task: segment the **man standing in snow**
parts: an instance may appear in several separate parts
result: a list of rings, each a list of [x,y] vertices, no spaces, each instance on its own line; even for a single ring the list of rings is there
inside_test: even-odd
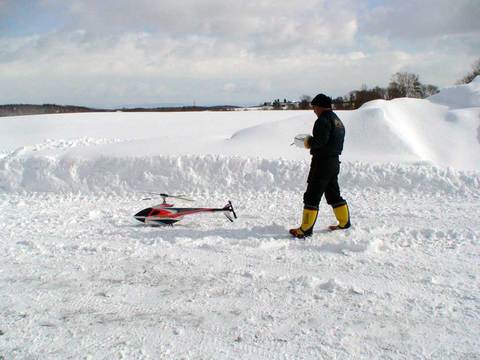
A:
[[[309,149],[312,156],[311,164],[307,182],[307,188],[304,194],[304,206],[302,223],[299,228],[290,229],[290,234],[298,238],[303,238],[312,235],[313,230],[318,214],[318,207],[323,193],[328,204],[332,206],[335,216],[338,221],[338,225],[330,226],[330,230],[346,229],[350,227],[350,216],[347,202],[341,197],[338,182],[338,177],[340,166],[339,155],[342,153],[345,134],[345,129],[343,124],[331,108],[332,103],[331,98],[323,94],[319,94],[312,100],[311,104],[314,112],[318,117],[313,128],[313,136],[307,135],[303,140],[303,146],[307,149]]]

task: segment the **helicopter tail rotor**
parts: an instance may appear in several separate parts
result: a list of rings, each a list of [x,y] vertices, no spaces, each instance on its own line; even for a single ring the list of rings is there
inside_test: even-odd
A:
[[[228,211],[229,212],[224,212],[224,214],[227,218],[228,220],[232,222],[234,221],[231,215],[230,216],[230,212],[232,213],[234,218],[237,219],[237,216],[235,212],[232,204],[231,201],[228,201],[228,203],[223,209]]]

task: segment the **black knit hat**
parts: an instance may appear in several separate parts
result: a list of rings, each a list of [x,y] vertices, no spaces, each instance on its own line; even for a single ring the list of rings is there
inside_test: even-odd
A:
[[[332,104],[332,99],[329,97],[323,94],[317,94],[319,95],[315,96],[311,102],[311,106],[315,106],[313,105],[325,108],[331,108]]]

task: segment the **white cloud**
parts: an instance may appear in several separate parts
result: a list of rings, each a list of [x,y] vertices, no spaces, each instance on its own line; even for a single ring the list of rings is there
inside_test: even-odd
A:
[[[471,33],[475,28],[469,15],[461,15],[468,7],[465,1],[451,20],[440,0],[440,9],[433,22],[436,31],[419,39],[404,29],[406,22],[419,32],[423,24],[412,19],[411,10],[416,3],[408,0],[403,10],[392,0],[368,13],[353,0],[332,1],[320,0],[307,0],[303,2],[265,0],[245,3],[222,0],[199,1],[185,0],[179,5],[177,0],[139,0],[134,3],[126,0],[74,0],[67,2],[56,0],[41,0],[46,10],[62,7],[64,11],[63,26],[54,31],[22,36],[0,37],[0,102],[61,102],[90,104],[112,104],[160,102],[190,102],[195,98],[198,103],[254,103],[275,98],[296,97],[321,90],[337,97],[365,83],[370,86],[386,85],[394,72],[407,70],[421,73],[421,78],[438,85],[447,85],[468,71],[480,41]],[[418,5],[416,11],[426,18],[428,6]],[[443,32],[437,26],[442,18],[450,27]],[[409,38],[406,45],[396,40]],[[467,24],[459,24],[463,16]],[[431,0],[425,0],[433,10]],[[441,64],[448,64],[441,72]]]
[[[228,93],[230,93],[234,92],[237,88],[236,84],[231,82],[228,83],[227,83],[223,86],[223,90]]]
[[[376,51],[383,51],[388,49],[392,46],[391,42],[388,38],[384,36],[374,35],[367,35],[364,37],[366,42],[370,47]]]
[[[354,0],[345,0],[333,2],[321,0],[309,0],[299,3],[287,0],[264,0],[256,2],[241,2],[230,0],[211,0],[207,1],[185,0],[180,4],[175,0],[138,0],[134,2],[125,0],[106,0],[99,2],[95,0],[73,0],[68,2],[67,12],[70,16],[65,23],[68,29],[86,29],[92,33],[103,35],[127,32],[145,32],[159,33],[175,39],[183,39],[194,34],[201,37],[207,37],[220,42],[233,42],[250,49],[260,50],[278,46],[293,47],[299,45],[311,45],[319,42],[336,41],[340,43],[351,43],[356,33],[356,6]],[[48,0],[48,6],[65,6],[65,1]]]
[[[458,0],[454,2],[447,0],[385,0],[382,6],[379,6],[368,13],[363,17],[363,24],[362,31],[372,34],[385,34],[393,38],[414,39],[423,37],[427,38],[447,35],[472,32],[478,34],[480,31],[480,5],[478,1],[474,0]]]

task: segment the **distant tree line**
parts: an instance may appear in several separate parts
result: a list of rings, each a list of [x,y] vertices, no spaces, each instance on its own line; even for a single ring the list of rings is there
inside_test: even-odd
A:
[[[89,108],[87,107],[67,105],[45,104],[40,105],[28,104],[8,104],[6,105],[0,105],[0,116],[9,116],[32,115],[42,114],[63,113],[70,113],[93,112],[105,111],[107,110]]]
[[[207,107],[201,106],[164,107],[148,108],[130,108],[108,109],[102,109],[85,107],[68,105],[44,104],[40,105],[28,104],[9,104],[5,105],[0,105],[0,117],[5,116],[37,115],[42,114],[76,113],[93,112],[109,112],[113,111],[126,112],[166,112],[189,111],[227,111],[234,110],[238,107],[227,105],[211,106]]]
[[[391,100],[397,98],[407,97],[412,98],[425,98],[435,94],[439,91],[437,86],[429,84],[422,84],[417,74],[406,72],[397,72],[392,77],[389,85],[385,88],[377,86],[369,89],[366,85],[362,85],[361,89],[352,91],[347,95],[342,97],[338,97],[332,100],[336,109],[347,109],[345,110],[357,109],[367,102],[378,99]]]
[[[414,98],[426,98],[435,94],[439,91],[437,86],[429,84],[422,84],[418,75],[414,73],[404,72],[397,72],[392,76],[387,88],[377,86],[370,88],[366,85],[362,85],[360,89],[351,91],[347,95],[338,97],[332,100],[335,109],[342,110],[350,110],[357,109],[367,102],[374,100],[381,99],[388,100],[405,97]],[[469,84],[476,76],[480,75],[480,59],[477,59],[472,66],[472,71],[456,83],[461,84]],[[302,109],[304,110],[312,108],[310,104],[312,97],[304,94],[295,105],[295,109]],[[279,102],[276,107],[274,102],[273,109],[280,109]]]
[[[332,100],[335,109],[342,110],[350,110],[357,109],[365,103],[373,100],[380,99],[389,100],[402,97],[421,98],[426,98],[439,92],[438,87],[430,84],[422,84],[417,74],[405,72],[398,72],[392,76],[389,86],[385,88],[377,86],[369,89],[367,85],[363,85],[359,90],[354,90],[343,96],[338,97]],[[278,110],[300,109],[302,110],[311,109],[311,104],[312,97],[308,95],[302,95],[298,102],[292,102],[285,99],[282,103],[279,98],[270,103],[265,102],[262,107]]]

